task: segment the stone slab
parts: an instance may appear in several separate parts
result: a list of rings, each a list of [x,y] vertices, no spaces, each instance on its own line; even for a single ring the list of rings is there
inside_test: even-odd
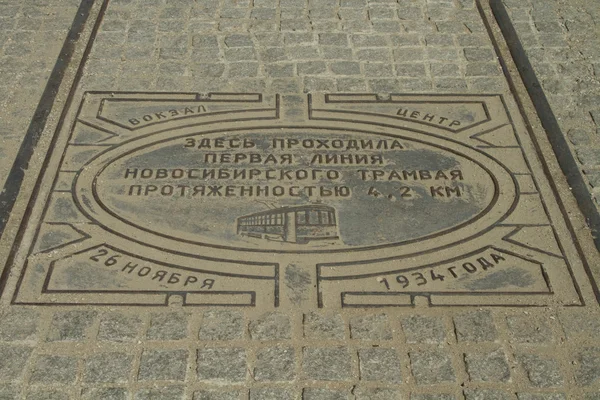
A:
[[[210,93],[93,92],[83,92],[79,102],[72,102],[72,119],[65,124],[38,190],[47,194],[31,208],[32,221],[37,221],[14,300],[15,304],[63,304],[166,305],[173,295],[186,305],[290,306],[282,271],[294,264],[317,288],[304,284],[309,304],[315,307],[413,306],[418,295],[434,306],[465,304],[528,305],[582,305],[577,276],[585,277],[579,260],[566,257],[564,238],[552,224],[562,218],[522,123],[503,95],[308,94],[304,96]]]

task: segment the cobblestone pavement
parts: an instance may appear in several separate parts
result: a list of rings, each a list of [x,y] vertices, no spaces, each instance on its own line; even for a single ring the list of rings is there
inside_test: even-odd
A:
[[[503,0],[522,45],[563,133],[567,135],[571,148],[598,208],[600,203],[600,70],[600,29],[597,22],[600,17],[600,10],[594,2],[581,1],[543,0],[529,0],[523,1]]]
[[[4,187],[5,180],[11,168],[35,111],[41,96],[76,12],[79,2],[75,0],[26,0],[17,2],[5,1],[0,3],[0,41],[1,45],[0,62],[0,81],[2,96],[0,100],[0,184]]]
[[[600,312],[590,295],[586,307],[464,307],[361,310],[321,311],[300,305],[289,312],[235,308],[198,308],[191,311],[174,302],[168,307],[121,308],[117,307],[17,306],[9,304],[16,285],[12,282],[0,301],[0,399],[56,399],[333,400],[454,400],[600,400]],[[177,0],[110,0],[83,74],[80,90],[280,93],[287,97],[310,92],[440,93],[508,93],[508,88],[490,39],[473,0]],[[566,114],[561,118],[592,186],[598,185],[598,150],[594,119],[596,97],[591,94],[594,63],[584,70],[559,58],[572,31],[548,14],[553,2],[525,2],[507,1],[519,32],[530,29],[532,40],[546,48],[547,62],[538,64],[550,97]],[[25,129],[44,84],[44,72],[51,66],[67,22],[73,18],[74,1],[42,18],[45,23],[32,25],[29,18],[14,19],[7,12],[24,13],[27,3],[21,8],[2,5],[0,9],[13,24],[9,35],[32,37],[43,27],[59,25],[55,46],[31,39],[30,47],[4,45],[2,84],[7,85],[2,114],[11,115],[9,132]],[[19,32],[23,20],[36,31]],[[591,90],[578,96],[573,87],[585,87]],[[31,80],[24,71],[40,67]],[[598,46],[587,44],[584,49],[597,52]]]

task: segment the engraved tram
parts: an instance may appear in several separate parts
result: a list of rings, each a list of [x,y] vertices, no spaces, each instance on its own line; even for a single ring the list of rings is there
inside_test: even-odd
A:
[[[334,207],[317,204],[287,207],[258,212],[237,218],[237,234],[244,236],[295,243],[305,244],[311,241],[322,240],[334,240],[339,239],[336,214]]]

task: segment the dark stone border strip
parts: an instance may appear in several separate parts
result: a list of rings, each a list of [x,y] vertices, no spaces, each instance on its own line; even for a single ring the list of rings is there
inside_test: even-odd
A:
[[[575,158],[570,149],[566,138],[561,129],[521,42],[504,5],[501,0],[489,0],[490,6],[509,48],[511,54],[545,131],[562,170],[591,231],[595,245],[600,251],[600,214]]]

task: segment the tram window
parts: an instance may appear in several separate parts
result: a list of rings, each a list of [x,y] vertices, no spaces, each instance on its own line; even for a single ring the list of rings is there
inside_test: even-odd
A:
[[[276,218],[275,220],[275,224],[278,225],[283,225],[283,216],[282,214],[278,214],[274,217]]]
[[[336,223],[335,213],[331,212],[329,212],[329,214],[330,218],[329,218],[331,225],[335,225]]]
[[[267,224],[269,225],[273,225],[273,215],[268,215],[267,217],[268,221]]]
[[[322,211],[320,212],[321,216],[321,223],[324,225],[328,225],[330,224],[329,217],[329,213],[326,211]]]
[[[307,223],[307,218],[306,211],[298,211],[296,214],[296,221],[298,225],[306,225]]]
[[[320,224],[319,216],[319,212],[317,211],[309,211],[309,224],[313,225],[317,225]]]

